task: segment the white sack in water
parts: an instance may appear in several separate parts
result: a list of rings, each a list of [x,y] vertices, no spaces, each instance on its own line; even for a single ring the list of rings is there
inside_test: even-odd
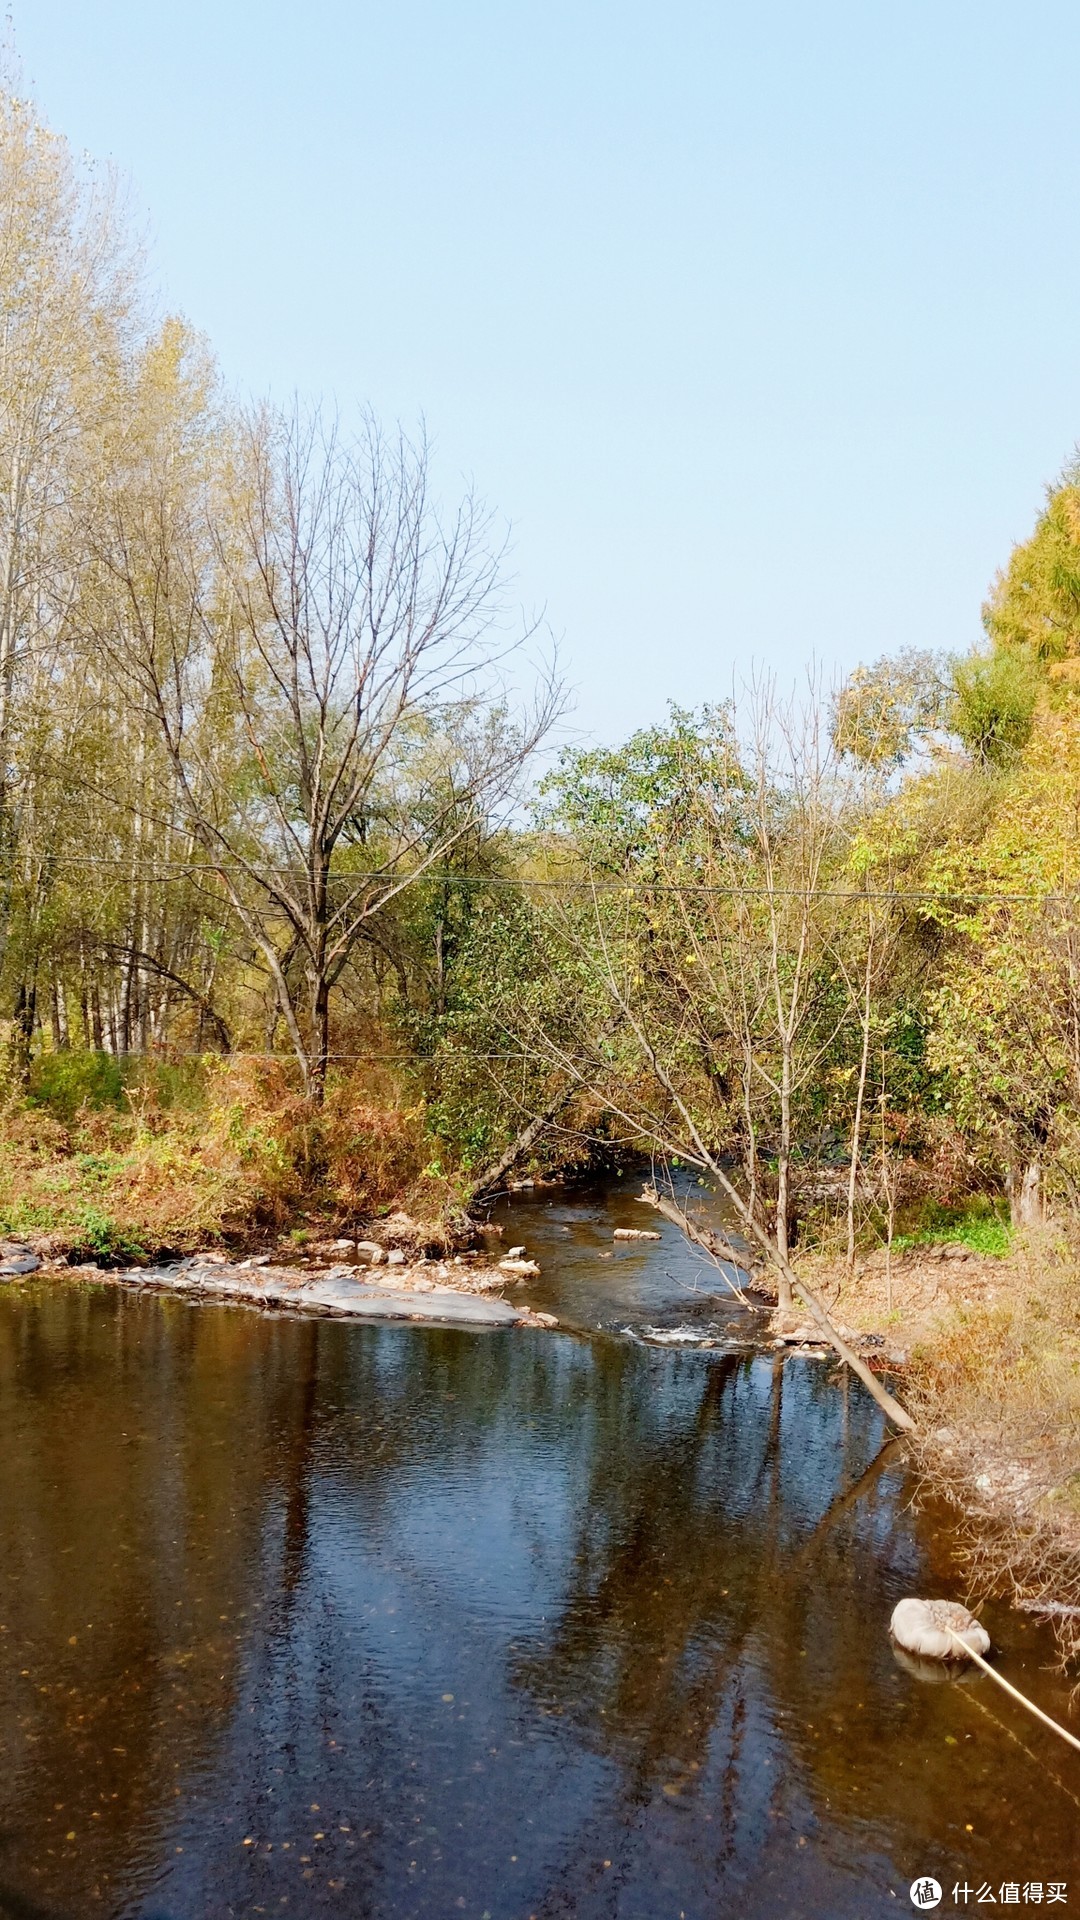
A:
[[[898,1603],[891,1617],[890,1631],[895,1642],[908,1653],[925,1658],[944,1660],[965,1658],[965,1649],[984,1655],[990,1650],[990,1639],[984,1628],[966,1608],[955,1602],[906,1598]],[[955,1634],[964,1645],[958,1645]]]

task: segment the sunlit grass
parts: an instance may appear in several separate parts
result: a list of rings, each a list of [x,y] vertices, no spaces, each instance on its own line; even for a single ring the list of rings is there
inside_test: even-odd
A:
[[[925,1209],[921,1223],[896,1236],[893,1242],[894,1251],[905,1251],[928,1245],[959,1244],[978,1254],[995,1257],[1006,1257],[1012,1249],[1013,1235],[1004,1205],[986,1196],[978,1196],[963,1206],[951,1208],[934,1205]]]

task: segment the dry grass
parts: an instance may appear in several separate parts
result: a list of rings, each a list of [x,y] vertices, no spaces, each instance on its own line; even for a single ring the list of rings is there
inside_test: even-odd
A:
[[[915,1352],[908,1397],[924,1428],[917,1456],[926,1481],[962,1511],[968,1570],[981,1587],[1001,1587],[1027,1608],[1048,1604],[1065,1658],[1080,1657],[1080,1262],[1075,1249],[1062,1234],[1043,1233],[1028,1240],[1007,1264],[1011,1271],[989,1311],[953,1310]]]
[[[817,1279],[835,1315],[858,1331],[880,1332],[889,1348],[906,1350],[902,1395],[921,1425],[913,1450],[928,1489],[946,1496],[959,1513],[972,1586],[1005,1590],[1023,1607],[1049,1610],[1065,1658],[1080,1658],[1080,1249],[1066,1232],[1047,1230],[1018,1244],[1008,1258],[993,1259],[956,1248],[912,1248],[893,1262],[890,1309],[883,1255],[859,1262],[853,1276],[823,1258],[806,1261],[807,1279]]]
[[[0,1112],[0,1232],[31,1235],[57,1253],[121,1260],[239,1239],[287,1225],[301,1215],[354,1225],[418,1190],[432,1211],[434,1182],[425,1176],[422,1114],[395,1104],[391,1090],[343,1077],[333,1083],[321,1110],[302,1097],[281,1064],[215,1059],[179,1082],[166,1066],[146,1069],[106,1098],[8,1099]]]

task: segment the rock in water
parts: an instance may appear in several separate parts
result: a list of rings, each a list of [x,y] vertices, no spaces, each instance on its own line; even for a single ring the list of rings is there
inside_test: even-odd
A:
[[[897,1645],[909,1653],[924,1658],[943,1660],[964,1660],[972,1651],[985,1656],[990,1649],[990,1639],[984,1628],[967,1608],[955,1602],[906,1598],[897,1603],[890,1621],[890,1632]]]
[[[41,1265],[41,1260],[29,1246],[20,1243],[2,1242],[0,1246],[0,1279],[12,1278],[35,1272]]]

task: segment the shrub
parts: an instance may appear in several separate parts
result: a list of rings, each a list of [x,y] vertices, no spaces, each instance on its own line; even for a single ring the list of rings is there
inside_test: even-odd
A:
[[[124,1080],[120,1062],[106,1053],[62,1051],[40,1055],[33,1061],[27,1098],[30,1104],[44,1107],[69,1122],[82,1107],[102,1108],[121,1106],[124,1092]]]

